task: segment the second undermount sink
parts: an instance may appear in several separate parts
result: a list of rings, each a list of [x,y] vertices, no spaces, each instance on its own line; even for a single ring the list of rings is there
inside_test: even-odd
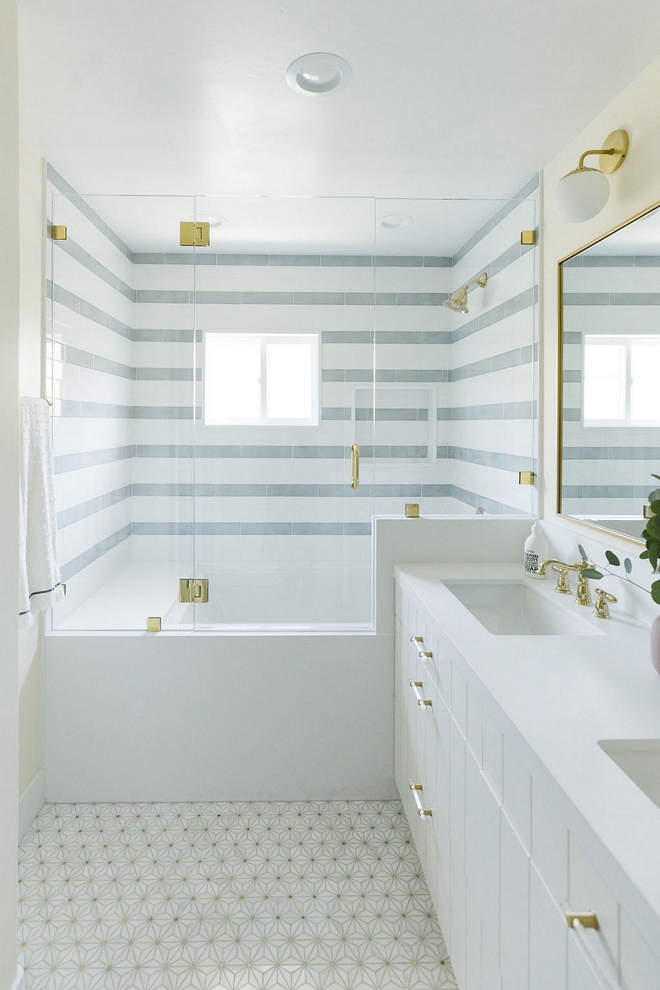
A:
[[[535,590],[528,580],[444,580],[445,586],[488,632],[497,635],[550,636],[578,636],[603,634],[592,623],[570,612],[567,607],[548,599]]]
[[[600,740],[599,745],[603,750],[652,802],[660,808],[660,739],[645,739],[639,740],[627,739],[625,740]]]

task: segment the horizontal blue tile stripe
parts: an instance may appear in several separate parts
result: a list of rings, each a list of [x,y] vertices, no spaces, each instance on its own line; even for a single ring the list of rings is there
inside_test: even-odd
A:
[[[474,319],[463,324],[452,332],[452,342],[455,343],[529,308],[538,302],[538,284],[524,290],[515,296],[482,314]]]
[[[563,460],[646,460],[660,462],[660,447],[651,446],[647,447],[623,446],[564,446],[563,451]]]
[[[114,505],[131,497],[132,491],[132,485],[127,485],[68,508],[57,513],[57,530],[64,528]]]
[[[293,255],[263,254],[228,254],[197,251],[195,260],[197,264],[246,267],[384,267],[417,267],[452,268],[452,261],[451,257],[435,256],[333,255],[313,255],[297,254]],[[193,252],[163,253],[149,253],[140,252],[129,254],[133,263],[143,265],[193,265]]]
[[[51,242],[99,278],[109,286],[119,292],[127,299],[132,302],[136,302],[136,291],[113,272],[96,259],[70,237],[65,240]]]
[[[135,456],[135,445],[127,445],[118,447],[54,456],[54,474],[66,473],[70,471],[85,469],[91,467],[131,458]]]
[[[140,304],[188,305],[194,303],[205,305],[352,305],[419,306],[441,306],[448,297],[446,292],[429,293],[422,292],[410,293],[329,292],[256,291],[158,290],[138,289],[135,301]]]
[[[47,296],[55,302],[114,332],[128,339],[133,339],[131,328],[114,317],[94,306],[90,303],[70,292],[58,284],[47,280]]]
[[[452,485],[451,488],[451,497],[470,505],[476,509],[480,508],[484,509],[486,513],[496,515],[505,515],[528,516],[532,514],[530,513],[489,498],[480,494]]]
[[[649,485],[636,486],[628,485],[563,485],[562,490],[563,498],[596,498],[615,499],[628,498],[646,501],[649,490]],[[640,521],[642,518],[641,504],[639,509]]]
[[[564,292],[563,297],[564,305],[569,306],[660,306],[660,293],[656,292]]]
[[[193,411],[192,406],[164,406],[126,405],[61,399],[56,401],[55,406],[56,415],[68,418],[100,418],[181,420],[193,419]],[[201,407],[196,407],[195,416],[197,420],[201,419]]]
[[[472,276],[464,281],[469,282],[484,272],[489,280],[504,270],[520,258],[525,255],[534,250],[534,245],[522,245],[518,239],[517,241],[494,259],[490,263],[474,272]]]
[[[518,402],[496,403],[489,403],[477,405],[452,407],[439,407],[437,411],[438,420],[510,420],[519,419],[528,420],[537,418],[537,404],[535,400],[523,400]]]
[[[660,256],[656,255],[596,255],[588,252],[583,253],[563,263],[565,267],[605,268],[616,267],[660,267]]]
[[[81,554],[63,564],[60,568],[61,580],[65,583],[92,563],[126,540],[133,532],[134,524],[129,524],[97,543]]]
[[[51,164],[47,163],[47,180],[74,205],[104,236],[130,260],[134,261],[134,256],[131,250],[109,225],[96,213],[86,200],[78,194],[75,190],[55,169]]]
[[[451,264],[455,265],[507,216],[523,201],[527,199],[535,192],[539,185],[539,174],[537,173],[519,190],[511,200],[506,201],[502,207],[473,235],[472,235],[454,255]]]
[[[451,459],[468,462],[515,473],[522,471],[531,471],[536,472],[537,468],[536,458],[455,446],[438,447],[437,456],[442,459]]]

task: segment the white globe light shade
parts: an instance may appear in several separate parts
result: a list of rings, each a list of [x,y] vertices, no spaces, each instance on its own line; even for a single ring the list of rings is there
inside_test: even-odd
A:
[[[556,187],[553,194],[553,207],[556,214],[565,221],[571,223],[581,223],[594,217],[603,209],[609,198],[610,187],[606,175],[599,170],[583,167],[569,173],[562,178]]]

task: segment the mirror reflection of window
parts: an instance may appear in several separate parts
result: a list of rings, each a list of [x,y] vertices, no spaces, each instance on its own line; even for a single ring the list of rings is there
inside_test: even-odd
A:
[[[599,426],[608,425],[629,426],[660,425],[660,400],[658,386],[660,378],[660,338],[649,336],[584,335],[584,374],[583,413],[585,426]]]

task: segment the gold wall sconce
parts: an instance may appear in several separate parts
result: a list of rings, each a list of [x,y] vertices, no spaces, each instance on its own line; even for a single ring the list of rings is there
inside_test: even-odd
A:
[[[610,192],[610,185],[607,176],[618,170],[626,159],[629,146],[628,133],[622,129],[617,129],[608,135],[601,149],[587,150],[581,155],[577,168],[563,176],[553,192],[553,207],[556,214],[567,223],[581,223],[593,218],[606,206]],[[585,167],[584,162],[586,157],[599,154],[599,168]]]

